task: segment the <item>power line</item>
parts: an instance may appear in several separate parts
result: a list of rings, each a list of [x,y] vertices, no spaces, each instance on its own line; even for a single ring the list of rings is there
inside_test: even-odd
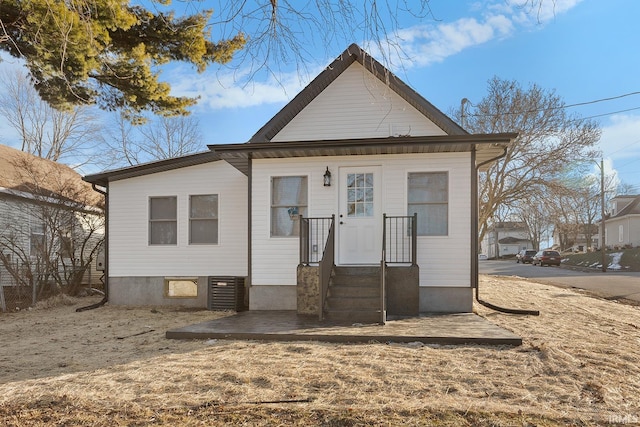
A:
[[[635,91],[637,92],[632,92],[616,96],[589,101],[567,105],[563,107],[556,107],[559,108],[567,108],[572,107],[592,104],[607,101],[618,99],[626,97],[640,94],[640,91]]]
[[[593,118],[601,117],[609,115],[617,114],[625,112],[632,111],[640,109],[640,107],[635,107],[633,108],[626,109],[624,110],[620,110],[612,112],[599,114],[585,117],[581,117],[577,119],[570,120],[570,122],[582,121],[585,120]]]
[[[549,111],[593,104],[619,99],[630,96],[640,95],[640,91],[635,91],[620,95],[598,99],[594,100],[571,104],[554,107],[527,110],[516,112],[506,112],[499,115],[513,115],[527,113],[531,113],[543,111]],[[640,107],[636,107],[628,109],[586,117],[579,119],[581,120],[626,112],[640,109]],[[496,114],[470,114],[470,116],[480,117],[493,116]],[[473,108],[478,106],[466,98],[464,98],[468,104],[470,104]]]

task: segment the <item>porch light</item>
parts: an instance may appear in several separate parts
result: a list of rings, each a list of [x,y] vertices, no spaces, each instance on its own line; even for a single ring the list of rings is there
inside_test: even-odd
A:
[[[323,176],[323,182],[325,187],[331,186],[331,173],[328,168],[328,165]]]

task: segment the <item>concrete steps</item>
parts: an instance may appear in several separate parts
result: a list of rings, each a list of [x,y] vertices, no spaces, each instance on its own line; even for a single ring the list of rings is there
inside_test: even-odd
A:
[[[325,319],[338,322],[367,324],[380,322],[380,267],[335,267],[331,279],[325,307]]]

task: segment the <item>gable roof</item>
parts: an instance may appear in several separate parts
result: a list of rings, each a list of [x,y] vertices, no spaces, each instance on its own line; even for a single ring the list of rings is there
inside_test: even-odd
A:
[[[42,197],[71,200],[85,204],[96,206],[102,206],[102,197],[92,189],[90,185],[82,180],[81,176],[71,168],[63,164],[42,158],[4,145],[0,145],[0,192],[16,197],[25,197],[29,195],[36,195]]]
[[[418,111],[438,126],[448,135],[467,135],[466,131],[387,69],[356,44],[352,44],[328,66],[323,71],[257,132],[253,136],[249,141],[250,143],[269,142],[313,100],[355,62],[360,63],[364,68],[390,88]]]
[[[614,216],[610,218],[616,218],[631,214],[640,214],[640,195],[638,195],[629,203],[621,210]]]

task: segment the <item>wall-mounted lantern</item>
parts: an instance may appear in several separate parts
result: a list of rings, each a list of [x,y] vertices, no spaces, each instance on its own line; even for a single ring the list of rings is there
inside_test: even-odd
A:
[[[331,186],[331,173],[328,168],[328,165],[323,176],[323,182],[325,187]]]

